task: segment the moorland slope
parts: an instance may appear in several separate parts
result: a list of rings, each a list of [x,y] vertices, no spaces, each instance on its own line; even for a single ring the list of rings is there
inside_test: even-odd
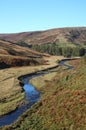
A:
[[[23,41],[28,44],[38,44],[53,43],[55,42],[60,43],[66,43],[77,44],[86,45],[86,27],[73,27],[69,28],[60,28],[52,29],[44,31],[38,31],[30,32],[26,32],[11,34],[0,34],[0,39],[5,39],[3,40],[10,41],[16,43],[20,42],[18,41]]]
[[[43,64],[44,62],[43,57],[44,55],[40,53],[30,49],[31,48],[28,48],[21,46],[15,44],[11,42],[0,40],[0,68],[2,69],[10,67],[21,66],[32,65],[36,65]]]
[[[86,69],[86,58],[84,59],[71,61],[67,64],[71,64],[75,67],[74,68],[73,70],[65,70],[65,68],[63,67],[58,68],[57,72],[53,72],[52,75],[54,76],[51,76],[51,73],[44,76],[38,77],[34,79],[32,79],[31,83],[35,85],[38,90],[41,91],[42,96],[41,100],[24,113],[15,123],[9,126],[4,127],[3,126],[1,130],[8,130],[12,129],[17,130],[39,130],[37,129],[46,130],[85,130],[86,128],[86,93],[86,86],[85,88],[86,82],[86,73],[85,75]],[[41,78],[42,83],[39,84],[40,80]]]

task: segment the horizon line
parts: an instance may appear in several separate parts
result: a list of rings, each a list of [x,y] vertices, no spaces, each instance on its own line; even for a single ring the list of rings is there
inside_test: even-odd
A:
[[[16,34],[21,33],[34,32],[39,32],[46,31],[50,30],[59,29],[72,28],[86,28],[86,26],[65,26],[63,27],[56,27],[44,29],[36,30],[32,30],[28,31],[30,30],[26,31],[21,31],[15,32],[11,32],[1,33],[0,31],[0,35],[7,34]]]

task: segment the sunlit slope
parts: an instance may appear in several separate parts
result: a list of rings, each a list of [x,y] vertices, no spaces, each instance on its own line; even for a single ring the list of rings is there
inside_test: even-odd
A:
[[[86,27],[73,27],[69,28],[60,28],[48,30],[42,31],[26,32],[11,34],[0,34],[0,38],[5,40],[15,42],[13,43],[18,43],[19,41],[23,41],[27,43],[28,44],[38,44],[53,43],[65,43],[63,44],[68,43],[70,43],[76,46],[77,45],[84,45],[82,46],[86,45]]]
[[[9,42],[1,40],[0,41],[0,68],[5,68],[13,66],[20,66],[31,65],[42,64],[44,62],[43,58],[43,54],[40,53],[32,50],[29,48],[27,48],[20,46],[17,45],[12,43],[13,42]]]
[[[41,91],[42,95],[42,99],[37,103],[29,110],[24,114],[21,116],[17,122],[10,126],[7,126],[6,129],[10,128],[8,129],[24,130],[28,129],[32,130],[36,130],[40,129],[43,130],[47,129],[52,130],[63,130],[61,129],[70,130],[85,130],[86,128],[86,86],[86,59],[82,60],[75,60],[69,64],[75,65],[73,70],[65,70],[63,71],[64,68],[59,68],[56,75],[48,80],[48,77],[44,80],[45,77],[43,76],[42,75],[41,80],[43,79],[44,81],[45,83],[43,87],[40,83],[40,85],[39,87],[35,86]],[[37,81],[34,80],[33,84],[38,81],[39,82],[38,77]]]

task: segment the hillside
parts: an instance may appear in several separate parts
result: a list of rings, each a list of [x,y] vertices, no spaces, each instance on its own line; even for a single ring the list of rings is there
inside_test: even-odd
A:
[[[12,43],[13,42],[3,41],[5,40],[0,40],[0,54],[4,54],[11,55],[20,56],[31,57],[29,56],[36,57],[38,56],[39,57],[43,55],[44,54],[39,53],[28,48],[23,47]]]
[[[0,41],[0,68],[6,68],[14,66],[21,66],[32,65],[43,64],[44,60],[43,59],[43,54],[40,53],[32,50],[31,49],[20,46],[17,45],[12,43],[13,42],[9,42],[1,40]]]
[[[60,28],[54,29],[43,31],[30,32],[26,32],[11,34],[0,34],[0,39],[5,39],[3,40],[10,41],[16,43],[20,42],[18,41],[23,41],[28,44],[38,44],[53,43],[69,43],[77,45],[78,44],[82,45],[86,45],[86,27],[72,27],[70,28]]]

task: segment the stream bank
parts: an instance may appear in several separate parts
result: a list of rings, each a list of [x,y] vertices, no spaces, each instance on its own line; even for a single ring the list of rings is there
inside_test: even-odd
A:
[[[21,114],[22,116],[22,113],[26,111],[28,109],[34,104],[38,101],[40,100],[41,96],[40,97],[40,92],[36,90],[34,86],[33,86],[29,83],[30,79],[34,78],[35,77],[43,75],[49,73],[49,72],[45,70],[41,70],[43,71],[39,71],[38,73],[32,73],[28,75],[22,76],[21,75],[18,79],[20,80],[20,84],[22,84],[23,85],[24,83],[23,89],[24,89],[26,97],[25,95],[25,99],[28,100],[28,103],[25,105],[19,108],[11,113],[4,116],[0,118],[0,126],[10,125],[12,123],[17,120],[17,119]],[[65,62],[69,60],[67,59],[60,61],[60,65],[66,66],[68,70],[69,69],[72,69],[73,67],[69,65],[66,65]],[[57,66],[53,67],[54,68],[59,66]],[[48,69],[47,70],[51,69],[50,70],[53,68],[51,68]]]

